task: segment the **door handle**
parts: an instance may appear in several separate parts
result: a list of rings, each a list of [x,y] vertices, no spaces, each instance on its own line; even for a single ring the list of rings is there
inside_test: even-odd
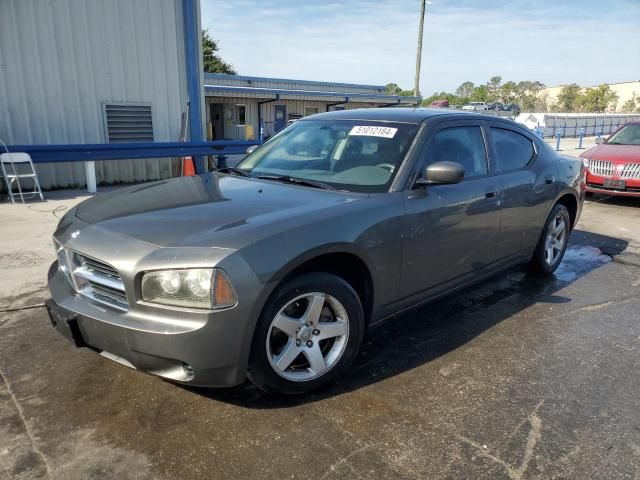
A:
[[[553,183],[555,179],[553,175],[547,175],[545,178],[545,183],[547,184],[551,184]]]
[[[498,192],[497,187],[490,187],[486,189],[485,194],[486,198],[496,198]]]

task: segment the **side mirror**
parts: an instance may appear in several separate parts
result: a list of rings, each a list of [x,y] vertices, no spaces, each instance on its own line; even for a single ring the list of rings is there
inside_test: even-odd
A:
[[[598,136],[600,137],[596,137],[595,142],[597,144],[601,144],[605,143],[605,139],[606,138]]]
[[[252,145],[247,148],[245,152],[247,155],[252,153],[258,146],[259,145]]]
[[[465,173],[464,167],[459,163],[446,161],[442,161],[431,164],[425,169],[423,178],[419,179],[416,184],[420,185],[449,184],[455,184],[460,182],[463,180]]]

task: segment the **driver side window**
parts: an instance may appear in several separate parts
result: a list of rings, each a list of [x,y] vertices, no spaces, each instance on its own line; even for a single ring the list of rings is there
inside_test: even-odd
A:
[[[488,174],[488,168],[484,141],[480,126],[462,126],[460,127],[452,127],[443,129],[437,132],[427,151],[425,167],[437,162],[446,161],[455,162],[461,164],[465,170],[465,179],[482,176]]]

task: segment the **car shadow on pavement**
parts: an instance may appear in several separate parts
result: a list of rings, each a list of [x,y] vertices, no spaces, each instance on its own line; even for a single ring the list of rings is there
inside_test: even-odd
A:
[[[202,389],[182,387],[196,394],[215,400],[253,409],[270,409],[285,408],[314,402],[346,393],[385,380],[434,360],[460,347],[497,324],[537,303],[558,304],[572,302],[570,298],[555,293],[592,271],[611,261],[611,256],[603,254],[603,250],[610,251],[609,255],[615,255],[625,250],[627,242],[616,238],[575,230],[563,262],[553,277],[541,279],[529,276],[520,268],[515,268],[486,281],[393,318],[370,330],[363,341],[362,349],[348,375],[332,386],[320,392],[299,396],[276,396],[263,393],[248,381],[237,387],[226,389]]]

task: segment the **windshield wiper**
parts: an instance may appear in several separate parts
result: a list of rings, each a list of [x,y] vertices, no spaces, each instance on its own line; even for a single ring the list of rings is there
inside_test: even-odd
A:
[[[281,181],[282,182],[295,184],[328,190],[335,190],[335,188],[322,182],[294,177],[287,175],[260,175],[256,178],[260,179]]]
[[[246,171],[238,168],[232,167],[225,167],[223,168],[217,169],[218,172],[227,173],[233,173],[246,177],[250,174]]]

